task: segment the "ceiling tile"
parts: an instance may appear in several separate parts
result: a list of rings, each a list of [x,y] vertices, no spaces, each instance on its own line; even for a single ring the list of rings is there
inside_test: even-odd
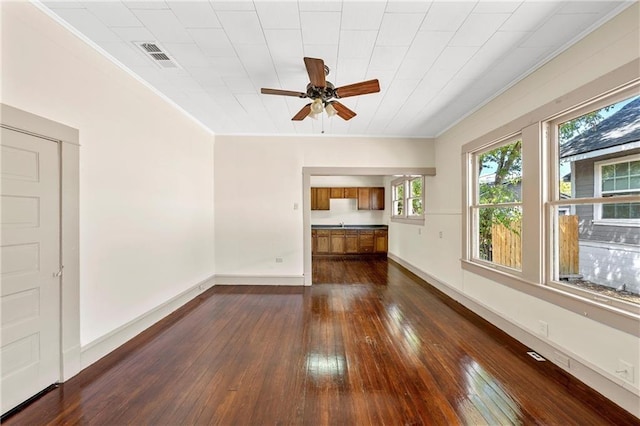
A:
[[[216,13],[228,37],[233,44],[265,44],[265,40],[263,34],[257,15],[254,11],[225,11]]]
[[[475,3],[473,2],[436,2],[429,9],[421,27],[421,31],[457,31],[473,8]]]
[[[258,1],[255,4],[259,19],[263,28],[266,29],[300,29],[300,20],[298,6],[297,2],[289,1],[284,2],[280,1],[276,2],[270,1]]]
[[[193,41],[182,25],[177,19],[171,10],[149,10],[137,9],[133,11],[138,18],[160,42],[188,43]]]
[[[166,2],[157,0],[151,1],[126,1],[126,0],[122,2],[130,9],[156,9],[154,10],[170,9]]]
[[[252,81],[247,77],[239,77],[229,76],[227,77],[223,77],[223,80],[229,89],[231,93],[235,94],[242,93],[257,93],[257,89],[253,85]]]
[[[236,56],[235,50],[227,37],[226,32],[222,29],[189,29],[188,32],[192,38],[198,45],[206,56],[215,57],[223,57]]]
[[[171,57],[172,56],[182,68],[198,67],[205,67],[209,65],[209,61],[200,48],[194,43],[164,43],[163,45]]]
[[[66,21],[90,39],[96,42],[119,42],[120,38],[108,28],[96,17],[86,9],[60,9],[55,12]]]
[[[130,69],[134,71],[143,67],[156,67],[157,65],[153,64],[152,60],[139,49],[136,48],[132,43],[124,42],[105,42],[100,45],[104,49],[115,58]]]
[[[404,13],[385,13],[382,22],[376,44],[380,46],[406,46],[410,45],[416,34],[423,20],[424,15],[414,13],[410,14]]]
[[[407,47],[387,46],[375,46],[370,63],[370,68],[378,70],[396,70],[400,65],[408,49]]]
[[[51,9],[82,9],[86,8],[85,4],[81,2],[77,1],[49,1],[45,0],[41,2]]]
[[[190,67],[189,70],[190,75],[206,90],[209,87],[226,86],[224,81],[213,68],[211,65],[207,67]]]
[[[497,30],[508,18],[510,14],[478,14],[472,13],[459,29],[449,43],[452,46],[482,46]]]
[[[85,7],[90,11],[101,21],[108,27],[142,27],[142,24],[131,11],[120,2],[113,1],[109,2],[99,1],[101,2],[87,2]]]
[[[338,44],[339,39],[340,21],[340,12],[301,12],[300,16],[302,27],[302,31],[303,41],[305,45],[310,44]]]
[[[566,43],[573,38],[579,33],[589,27],[597,17],[591,14],[576,14],[572,15],[566,14],[562,14],[553,16],[548,20],[534,33],[525,41],[522,44],[523,47],[559,47]]]
[[[386,5],[384,2],[344,2],[343,5],[341,27],[344,30],[378,30],[382,21]]]
[[[122,40],[130,42],[137,41],[153,41],[155,38],[153,34],[144,27],[112,27],[111,30],[112,31],[119,36]]]
[[[283,58],[297,57],[302,62],[303,54],[302,35],[300,29],[270,29],[263,32],[266,39],[269,50],[274,61],[277,62]]]
[[[488,14],[512,13],[524,2],[520,1],[512,1],[508,0],[494,1],[488,1],[484,0],[478,2],[473,9],[473,13],[490,13]]]
[[[388,0],[386,6],[386,13],[423,13],[427,11],[431,6],[431,1],[417,1],[395,0]]]
[[[247,74],[242,64],[238,58],[234,56],[235,57],[213,57],[209,59],[209,63],[216,72],[218,76],[224,77],[225,76],[243,76]]]
[[[371,55],[378,35],[378,31],[346,31],[342,30],[340,34],[340,40],[338,53],[340,58],[346,57],[349,58],[369,58]]]
[[[341,58],[335,71],[335,76],[332,75],[334,83],[341,86],[361,81],[365,79],[369,63],[369,58]]]
[[[539,1],[534,2],[525,2],[506,20],[500,28],[500,31],[522,31],[525,29],[533,30],[540,26],[544,21],[548,19],[550,14],[554,12],[558,7],[558,2],[552,1]]]
[[[253,1],[230,1],[214,0],[210,0],[211,5],[215,11],[251,11],[255,10],[254,3]]]
[[[342,10],[342,1],[312,1],[304,0],[298,2],[300,11],[338,11],[338,12]]]
[[[606,0],[597,1],[593,0],[592,1],[580,2],[575,1],[563,2],[563,6],[559,11],[559,13],[576,14],[590,13],[605,14],[619,7],[629,5],[630,2],[626,1]]]
[[[184,26],[186,28],[222,28],[212,7],[208,2],[198,1],[172,1],[168,3],[171,9],[178,19]]]

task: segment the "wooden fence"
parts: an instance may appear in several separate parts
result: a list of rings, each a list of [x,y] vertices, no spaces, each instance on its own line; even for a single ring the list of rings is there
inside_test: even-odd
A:
[[[564,215],[558,217],[558,223],[559,233],[558,237],[559,259],[559,273],[560,277],[564,277],[579,274],[579,249],[578,216],[574,215]],[[520,231],[521,227],[520,223],[514,222],[510,229],[501,224],[492,224],[492,261],[501,265],[517,269],[521,269],[521,259],[522,251]],[[519,230],[517,232],[511,229]]]

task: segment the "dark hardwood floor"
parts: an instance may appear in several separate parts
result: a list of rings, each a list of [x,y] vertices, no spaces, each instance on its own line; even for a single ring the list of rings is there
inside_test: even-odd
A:
[[[314,259],[314,281],[326,283],[305,287],[216,286],[53,391],[6,420],[6,424],[176,425],[187,424],[258,425],[452,425],[460,424],[639,425],[639,420],[547,362],[536,362],[526,354],[527,348],[433,289],[397,265],[384,259]]]

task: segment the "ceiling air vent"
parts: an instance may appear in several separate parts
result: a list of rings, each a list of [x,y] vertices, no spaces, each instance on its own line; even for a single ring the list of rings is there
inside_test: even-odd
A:
[[[157,65],[163,68],[179,68],[178,64],[166,53],[166,51],[155,42],[134,42],[145,54],[149,58]]]

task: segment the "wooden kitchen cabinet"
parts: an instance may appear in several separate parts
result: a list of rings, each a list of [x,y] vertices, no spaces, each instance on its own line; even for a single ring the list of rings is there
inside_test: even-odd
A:
[[[341,188],[334,187],[330,188],[330,198],[335,199],[339,199],[344,198],[344,188]]]
[[[359,233],[358,244],[360,253],[373,253],[374,249],[374,230],[360,230]]]
[[[327,230],[317,230],[316,237],[316,246],[315,244],[317,254],[329,254],[331,245],[331,231]]]
[[[358,188],[357,191],[358,196],[357,198],[358,210],[370,210],[370,188],[366,187],[362,187],[364,188]]]
[[[350,187],[348,188],[344,188],[343,194],[343,198],[354,199],[358,198],[358,193],[357,195],[358,189],[357,187]]]
[[[331,254],[341,254],[345,253],[345,230],[331,230],[331,249],[330,247]]]
[[[345,249],[345,253],[350,254],[357,254],[359,251],[359,246],[358,242],[359,236],[359,230],[345,230],[345,243],[344,247]]]
[[[376,187],[370,189],[370,210],[384,210],[385,206],[384,191],[384,187]]]
[[[386,253],[388,250],[388,230],[374,230],[374,253]]]
[[[330,210],[330,188],[312,187],[311,190],[311,210]]]
[[[358,210],[384,210],[385,203],[384,200],[384,187],[366,187],[364,188],[357,188],[358,200]]]

